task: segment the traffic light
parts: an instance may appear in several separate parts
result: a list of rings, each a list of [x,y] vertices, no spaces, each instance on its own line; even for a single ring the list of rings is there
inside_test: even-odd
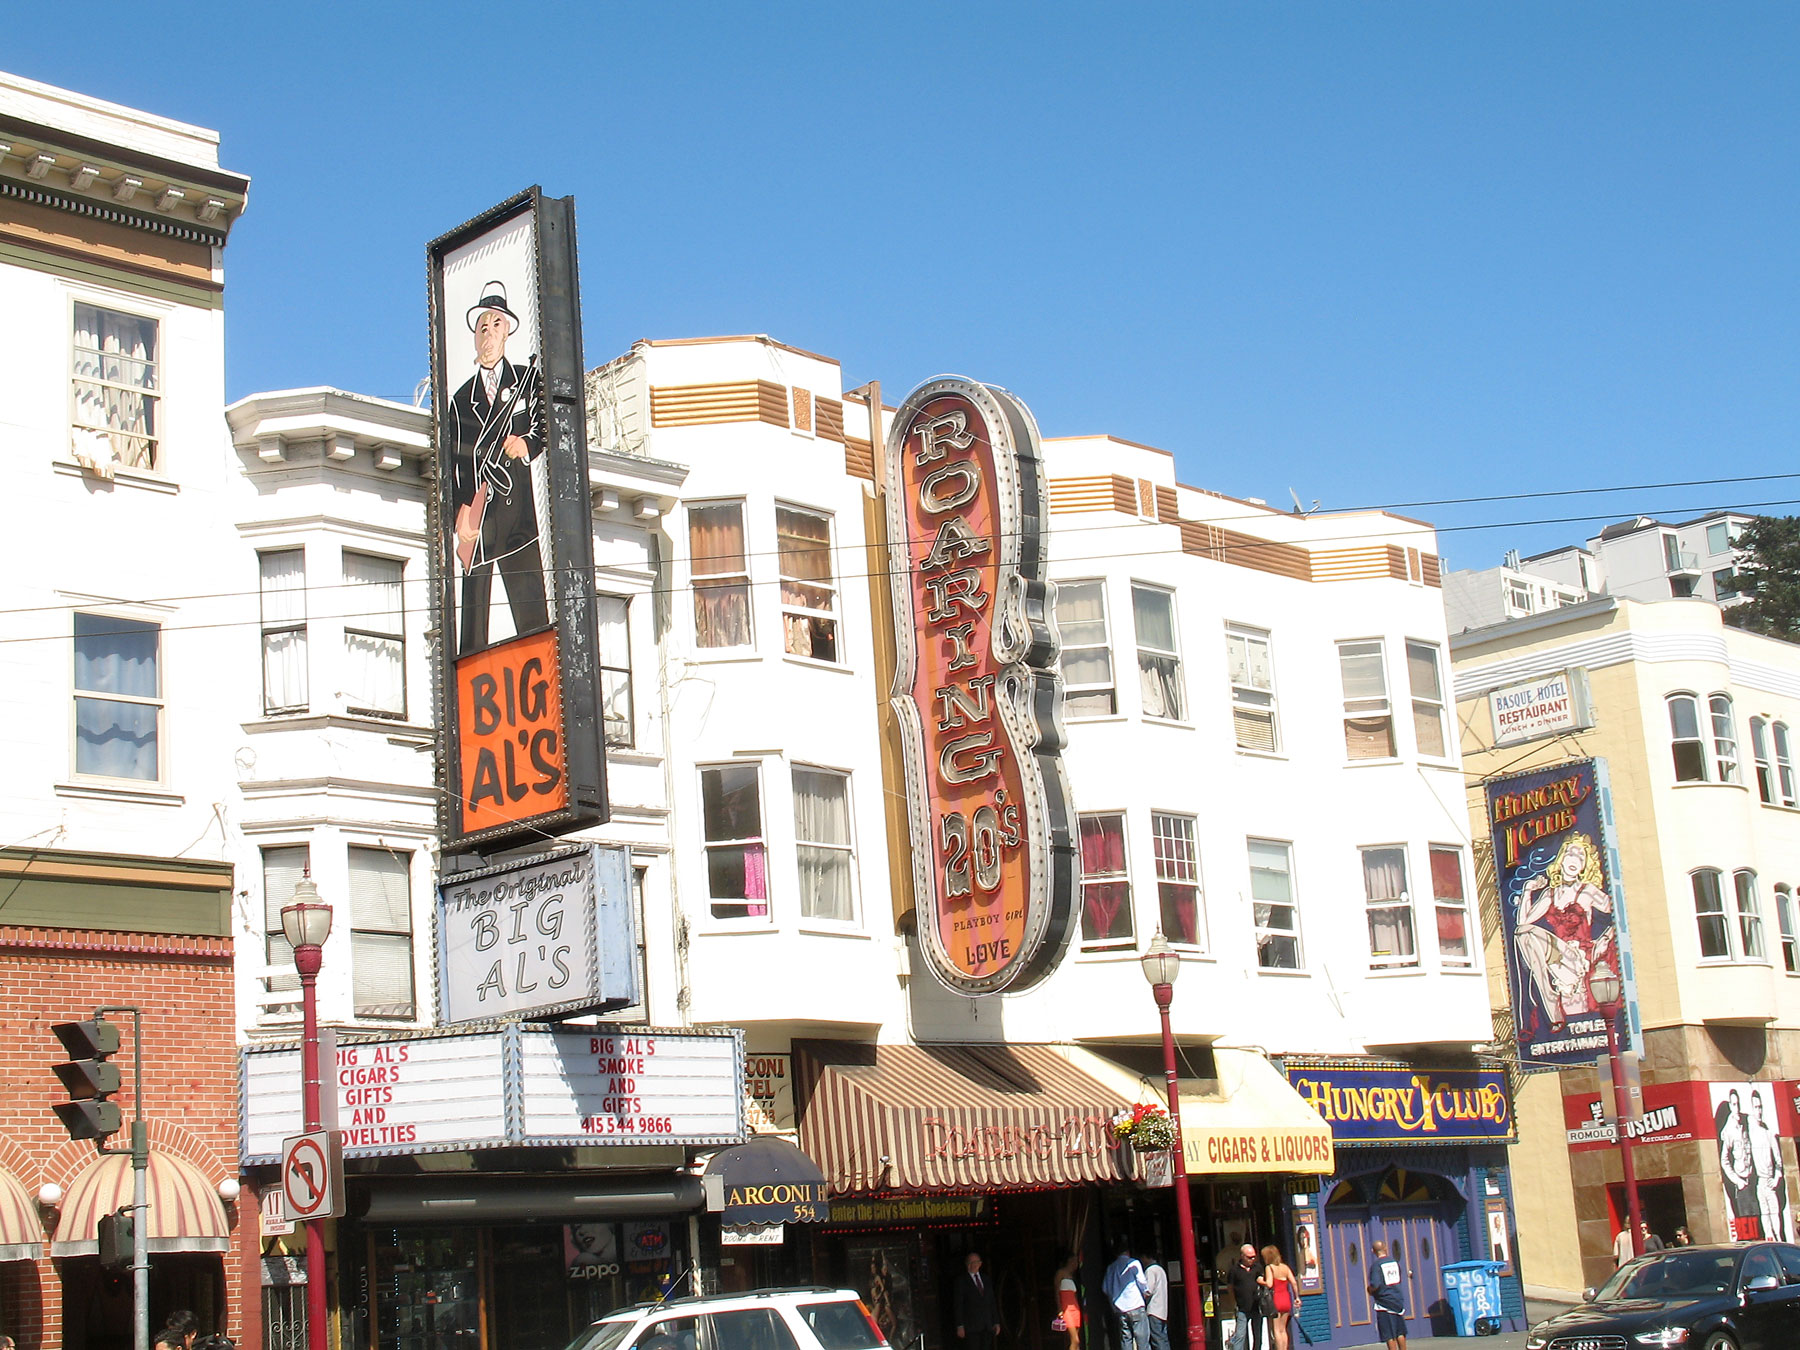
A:
[[[100,1217],[97,1224],[98,1255],[101,1268],[107,1271],[118,1272],[130,1269],[133,1261],[133,1213],[128,1207]]]
[[[120,1130],[122,1120],[120,1106],[107,1099],[121,1088],[121,1075],[118,1066],[106,1060],[120,1049],[120,1034],[117,1025],[99,1017],[89,1020],[55,1024],[52,1029],[71,1060],[53,1067],[72,1099],[53,1108],[72,1139],[103,1140]]]

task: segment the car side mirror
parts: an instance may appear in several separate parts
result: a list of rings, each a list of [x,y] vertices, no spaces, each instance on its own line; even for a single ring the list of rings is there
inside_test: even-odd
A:
[[[1583,1302],[1593,1302],[1598,1290],[1594,1287],[1587,1287],[1583,1289],[1581,1297]]]
[[[1760,1290],[1776,1288],[1780,1286],[1782,1282],[1779,1276],[1768,1274],[1753,1276],[1746,1284],[1746,1290]]]

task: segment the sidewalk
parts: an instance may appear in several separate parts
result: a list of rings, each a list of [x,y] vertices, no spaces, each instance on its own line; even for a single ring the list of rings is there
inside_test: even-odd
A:
[[[1408,1350],[1418,1347],[1438,1347],[1442,1350],[1460,1347],[1464,1350],[1523,1350],[1526,1342],[1527,1328],[1567,1308],[1570,1304],[1533,1299],[1526,1299],[1527,1316],[1517,1330],[1506,1331],[1496,1335],[1476,1338],[1458,1337],[1409,1336],[1407,1342]],[[1305,1350],[1305,1342],[1296,1337],[1292,1350]],[[1383,1350],[1381,1342],[1370,1342],[1374,1350]],[[1347,1347],[1346,1350],[1364,1350],[1364,1347]]]

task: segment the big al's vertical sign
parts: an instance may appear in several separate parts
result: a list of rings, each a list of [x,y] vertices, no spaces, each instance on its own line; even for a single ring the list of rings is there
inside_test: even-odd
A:
[[[596,689],[598,675],[573,200],[546,198],[532,187],[428,245],[437,480],[432,519],[440,698],[440,827],[446,852],[486,851],[603,821],[606,808]]]
[[[1583,759],[1490,781],[1485,790],[1519,1056],[1526,1062],[1569,1064],[1589,1062],[1609,1050],[1608,1019],[1613,1017],[1621,1045],[1631,1045],[1635,990],[1616,855],[1609,844],[1610,802],[1604,760]]]
[[[1036,424],[1023,404],[1001,389],[943,376],[914,390],[894,419],[886,445],[889,535],[897,652],[894,694],[907,777],[914,878],[922,946],[933,973],[954,991],[972,995],[1029,987],[1053,968],[1068,942],[1073,912],[1074,850],[1069,828],[1069,795],[1062,767],[1058,646],[1051,610],[1055,588],[1043,576],[1046,500]]]

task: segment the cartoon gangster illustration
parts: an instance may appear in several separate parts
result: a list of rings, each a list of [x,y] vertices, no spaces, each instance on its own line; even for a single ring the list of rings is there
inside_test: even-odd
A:
[[[476,373],[454,393],[450,406],[455,552],[463,571],[459,655],[486,648],[492,583],[497,569],[502,578],[515,632],[523,634],[549,625],[537,515],[529,466],[544,450],[543,384],[536,354],[523,368],[505,358],[506,341],[520,325],[500,281],[489,281],[466,317],[475,339]]]
[[[1617,975],[1616,930],[1601,861],[1593,839],[1582,832],[1569,833],[1544,871],[1526,881],[1515,903],[1520,907],[1514,934],[1515,950],[1552,1032],[1560,1030],[1568,1018],[1599,1011],[1592,990],[1592,978],[1603,965]]]

